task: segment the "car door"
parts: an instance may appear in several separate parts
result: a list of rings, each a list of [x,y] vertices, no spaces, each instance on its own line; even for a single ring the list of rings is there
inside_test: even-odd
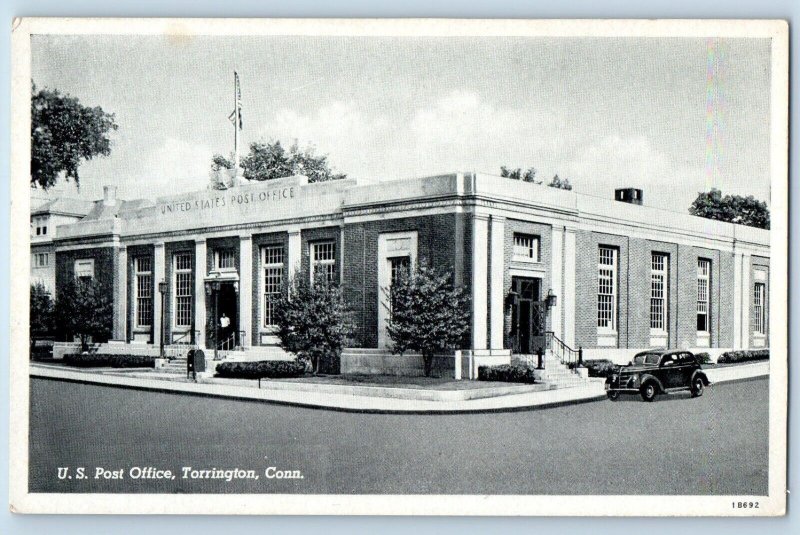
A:
[[[681,383],[679,386],[687,387],[691,385],[691,379],[694,372],[697,367],[695,357],[689,352],[680,353],[679,361],[681,372]]]
[[[659,364],[659,368],[662,383],[665,388],[674,388],[679,386],[682,381],[680,367],[673,355],[663,355]]]

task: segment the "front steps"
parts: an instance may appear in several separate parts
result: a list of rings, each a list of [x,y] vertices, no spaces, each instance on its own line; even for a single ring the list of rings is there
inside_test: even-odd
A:
[[[552,389],[568,388],[586,385],[590,382],[588,378],[583,378],[565,365],[548,351],[544,356],[544,369],[540,370],[535,370],[536,376],[545,383]],[[515,363],[529,366],[535,368],[538,362],[538,355],[513,355],[511,360]]]

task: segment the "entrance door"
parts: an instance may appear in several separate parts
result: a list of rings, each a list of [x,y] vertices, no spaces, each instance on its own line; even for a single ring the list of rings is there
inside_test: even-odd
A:
[[[541,279],[526,277],[512,277],[512,291],[515,296],[512,311],[511,330],[512,348],[515,353],[524,354],[535,354],[540,349],[544,350],[545,346],[546,316],[546,308],[544,303],[541,299]]]
[[[214,341],[208,344],[209,348],[213,348],[216,343],[218,348],[220,343],[224,342],[231,348],[239,345],[238,318],[239,303],[238,302],[238,294],[233,282],[222,282],[218,291],[212,294],[210,305],[207,309],[211,317],[210,325],[210,330],[207,334],[206,338],[209,342]],[[214,339],[217,331],[219,334],[218,340]],[[227,323],[228,327],[222,327],[223,323]],[[223,317],[228,320],[224,322]]]

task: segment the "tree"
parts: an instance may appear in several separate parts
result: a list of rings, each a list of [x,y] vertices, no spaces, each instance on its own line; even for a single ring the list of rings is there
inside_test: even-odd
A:
[[[511,169],[501,165],[501,176],[526,182],[541,184],[542,182],[535,179],[537,171],[534,167],[529,167],[523,174],[521,168]]]
[[[526,182],[537,184],[542,184],[542,180],[536,180],[537,170],[533,167],[529,168],[523,173],[521,168],[511,169],[501,165],[501,177],[505,177]],[[558,174],[555,174],[551,181],[546,186],[567,190],[572,190],[572,186],[569,179],[563,179],[559,178]]]
[[[572,190],[572,186],[568,178],[563,179],[559,178],[558,174],[555,174],[551,182],[547,184],[549,187],[553,187],[566,190]]]
[[[231,182],[230,170],[233,169],[233,156],[232,154],[230,160],[219,154],[215,154],[212,158],[212,162],[210,174],[210,180],[209,189],[222,190],[226,189],[230,186]]]
[[[400,271],[390,288],[383,290],[389,295],[389,319],[387,325],[387,331],[393,342],[392,351],[401,354],[409,350],[421,352],[423,359],[425,376],[430,376],[433,358],[438,353],[460,347],[469,328],[469,317],[466,312],[469,306],[469,299],[463,288],[454,286],[452,272],[439,271],[422,264],[413,271]]]
[[[34,83],[32,87],[31,112],[31,186],[47,189],[54,186],[59,176],[63,174],[67,180],[71,178],[79,185],[78,168],[84,160],[90,160],[96,156],[109,156],[111,149],[110,132],[118,128],[114,114],[108,114],[99,107],[87,107],[82,105],[79,100],[56,90],[44,89],[37,91]]]
[[[723,196],[720,190],[713,188],[707,192],[700,192],[688,210],[693,215],[710,219],[734,223],[765,229],[770,229],[770,213],[766,202],[757,200],[751,194],[745,197],[737,195],[727,195]]]
[[[240,160],[244,178],[260,181],[270,180],[300,174],[307,176],[310,183],[342,179],[346,178],[346,174],[336,173],[329,165],[327,155],[316,156],[313,145],[301,149],[296,141],[286,150],[279,140],[272,142],[255,142],[250,144],[250,152]],[[212,161],[212,173],[218,172],[222,169],[234,169],[233,161],[219,154],[215,154]]]
[[[324,279],[323,273],[311,283],[305,277],[296,277],[284,292],[273,302],[274,318],[278,328],[278,336],[284,349],[294,353],[301,359],[310,361],[315,375],[321,372],[338,373],[340,355],[346,339],[351,331],[346,309],[339,286]]]
[[[54,302],[46,288],[40,281],[30,286],[30,300],[29,304],[30,314],[29,318],[31,350],[33,350],[34,341],[37,337],[48,336],[52,334],[55,325],[54,306]]]
[[[55,310],[57,325],[60,332],[69,340],[77,336],[81,339],[81,351],[87,351],[90,338],[95,342],[108,340],[112,333],[113,305],[110,296],[110,292],[107,286],[96,280],[87,278],[75,278],[60,288],[55,304]]]

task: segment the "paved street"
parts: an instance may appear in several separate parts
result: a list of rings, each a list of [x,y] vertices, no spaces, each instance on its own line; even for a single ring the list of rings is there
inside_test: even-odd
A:
[[[260,403],[132,390],[31,378],[30,488],[32,492],[382,493],[505,494],[767,494],[768,425],[768,379],[713,385],[702,398],[692,399],[686,393],[660,397],[655,403],[645,403],[634,397],[533,411],[451,415],[396,415],[345,413]],[[254,470],[260,479],[183,479],[182,466],[195,470],[232,469]],[[130,479],[131,467],[172,470],[176,479]],[[85,468],[88,479],[57,479],[58,467]],[[302,479],[267,478],[268,466],[280,471],[300,471]],[[124,479],[94,479],[97,467],[122,471]]]

